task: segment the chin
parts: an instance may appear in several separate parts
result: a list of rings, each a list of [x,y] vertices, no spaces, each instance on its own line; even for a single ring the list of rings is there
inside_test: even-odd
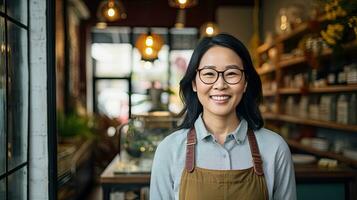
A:
[[[221,116],[231,116],[229,115],[235,114],[235,109],[213,109],[209,111],[212,115]]]

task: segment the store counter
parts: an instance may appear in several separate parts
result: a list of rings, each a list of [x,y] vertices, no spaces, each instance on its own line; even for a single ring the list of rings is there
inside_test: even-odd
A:
[[[336,200],[353,200],[357,199],[356,196],[357,186],[356,188],[357,171],[346,166],[340,165],[335,168],[322,168],[317,166],[317,164],[295,164],[295,170],[297,186],[297,194],[299,200],[313,200],[320,199],[329,200],[327,199]],[[109,200],[111,191],[134,189],[150,185],[150,168],[146,160],[144,164],[133,164],[123,163],[120,159],[119,155],[117,155],[101,175],[100,181],[103,191],[103,200]]]

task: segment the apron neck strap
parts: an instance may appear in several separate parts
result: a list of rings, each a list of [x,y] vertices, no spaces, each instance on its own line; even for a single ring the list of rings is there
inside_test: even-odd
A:
[[[194,127],[190,129],[190,130],[187,134],[187,138],[186,155],[186,161],[185,166],[186,164],[186,169],[189,173],[193,172],[195,164],[195,152],[196,136],[196,132]]]
[[[252,129],[248,128],[248,139],[250,147],[253,160],[254,170],[257,175],[262,175],[264,174],[262,165],[262,161],[259,150],[255,135]]]
[[[195,146],[197,142],[196,137],[196,132],[194,127],[190,129],[190,130],[187,134],[186,153],[186,157],[185,166],[186,170],[190,173],[193,172],[195,165]],[[253,160],[254,170],[257,175],[262,175],[264,174],[262,165],[262,161],[259,150],[255,135],[252,129],[248,128],[248,132],[247,134]]]

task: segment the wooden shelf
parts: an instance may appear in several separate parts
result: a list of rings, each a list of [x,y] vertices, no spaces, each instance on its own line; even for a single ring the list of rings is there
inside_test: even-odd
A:
[[[287,143],[291,146],[293,147],[304,151],[322,157],[326,157],[331,158],[350,165],[357,166],[357,160],[355,160],[348,158],[344,157],[343,155],[332,152],[326,151],[321,151],[309,146],[303,145],[297,141],[293,140],[287,140]]]
[[[317,127],[328,128],[346,131],[350,131],[356,133],[357,133],[357,125],[352,125],[342,124],[330,121],[325,121],[310,119],[306,119],[292,116],[283,114],[269,113],[264,113],[262,114],[264,119],[273,120],[277,120],[286,122],[313,126]]]
[[[278,93],[281,94],[297,94],[301,93],[301,89],[299,88],[280,88],[279,90],[278,88]]]
[[[263,44],[256,49],[256,50],[258,53],[259,54],[260,54],[267,51],[271,48],[274,47],[275,44],[274,43],[270,44],[265,43]]]
[[[267,67],[265,68],[258,68],[256,69],[258,74],[261,75],[267,74],[268,73],[276,71],[275,70],[275,68],[273,67]]]
[[[263,96],[267,97],[270,96],[275,96],[276,95],[276,91],[270,90],[263,90]]]
[[[306,58],[303,56],[297,56],[291,59],[282,60],[278,63],[278,67],[280,68],[284,68],[294,65],[300,64],[306,62]]]
[[[309,26],[309,22],[305,22],[301,24],[290,32],[288,33],[279,35],[276,39],[277,44],[278,42],[282,42],[293,37],[303,33],[307,31]]]
[[[281,94],[298,94],[302,93],[302,90],[304,90],[304,93],[330,93],[349,92],[353,92],[357,91],[357,84],[353,84],[355,85],[342,85],[330,86],[314,88],[305,88],[307,89],[299,88],[282,88],[278,89],[278,93]]]
[[[352,92],[357,91],[357,84],[355,85],[351,85],[333,86],[324,87],[314,88],[310,88],[309,87],[308,92],[313,93],[330,93],[347,92]]]
[[[277,114],[276,113],[272,113],[264,112],[266,113],[262,113],[264,119],[272,120],[276,120],[277,118]]]

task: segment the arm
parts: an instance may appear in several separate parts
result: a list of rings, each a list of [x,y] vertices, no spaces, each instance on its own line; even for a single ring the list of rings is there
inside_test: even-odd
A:
[[[275,163],[275,178],[273,189],[273,199],[278,200],[296,200],[296,187],[294,169],[290,151],[288,145],[284,142],[283,141],[278,148]]]
[[[172,200],[174,199],[173,182],[172,174],[171,172],[172,156],[170,155],[169,144],[166,144],[166,142],[164,139],[159,145],[155,153],[152,169],[151,173],[150,192],[150,199],[159,200]]]

